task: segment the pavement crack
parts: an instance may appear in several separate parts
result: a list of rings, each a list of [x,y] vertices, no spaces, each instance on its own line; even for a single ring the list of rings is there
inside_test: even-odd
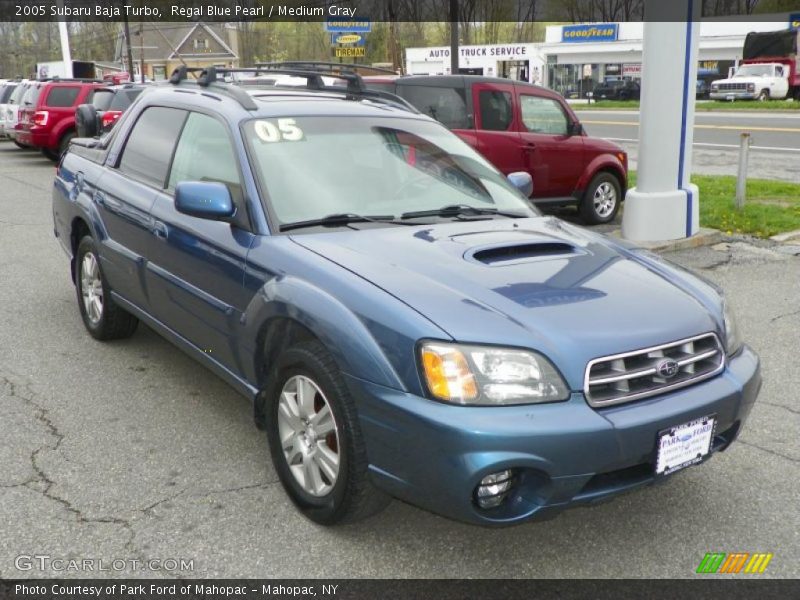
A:
[[[740,438],[738,441],[741,444],[748,446],[753,447],[762,451],[785,459],[797,464],[800,464],[800,459],[794,458],[779,452],[745,441]]]
[[[175,494],[155,502],[143,508],[139,509],[139,512],[146,514],[150,513],[152,511],[157,507],[165,503],[176,499],[183,495],[188,490],[184,489]]]
[[[230,493],[234,493],[251,489],[266,488],[278,483],[277,478],[275,480],[243,486],[211,491],[202,494],[201,497],[205,497],[213,495],[225,494]]]
[[[800,315],[800,310],[797,310],[792,312],[779,315],[770,319],[770,323],[772,323],[776,321],[784,318],[791,317],[796,315]]]
[[[0,374],[0,385],[6,389],[8,397],[18,399],[33,410],[34,418],[46,428],[50,436],[55,439],[54,443],[45,444],[35,449],[30,456],[31,466],[36,476],[20,485],[34,492],[40,494],[46,498],[61,505],[68,512],[73,515],[80,524],[113,524],[124,528],[128,533],[128,538],[124,547],[133,553],[139,554],[134,547],[133,543],[135,534],[131,524],[128,520],[113,516],[103,517],[92,517],[85,515],[81,509],[75,506],[67,499],[56,494],[53,489],[56,483],[45,471],[39,463],[39,454],[45,450],[58,451],[65,437],[51,417],[48,409],[35,400],[38,395],[28,384],[21,385],[7,376]]]
[[[773,403],[768,401],[760,400],[758,404],[762,404],[770,406],[777,407],[784,409],[791,413],[800,415],[800,410],[792,408],[788,406],[781,404]]]

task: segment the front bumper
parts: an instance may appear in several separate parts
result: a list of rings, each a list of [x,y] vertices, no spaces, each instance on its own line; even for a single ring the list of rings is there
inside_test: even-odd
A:
[[[710,99],[717,100],[754,100],[758,98],[760,92],[751,92],[736,90],[738,91],[712,91],[709,95]]]
[[[439,514],[470,523],[497,526],[553,517],[568,507],[601,501],[613,495],[655,482],[654,467],[656,437],[659,431],[714,413],[718,422],[710,455],[725,448],[736,438],[762,386],[758,357],[746,346],[719,376],[673,393],[599,410],[590,408],[581,393],[573,393],[569,400],[560,403],[505,407],[467,407],[447,405],[350,377],[346,380],[357,402],[362,432],[366,441],[372,482],[389,494]],[[501,507],[482,510],[473,502],[473,491],[484,476],[505,469],[515,469],[518,474],[514,491]]]

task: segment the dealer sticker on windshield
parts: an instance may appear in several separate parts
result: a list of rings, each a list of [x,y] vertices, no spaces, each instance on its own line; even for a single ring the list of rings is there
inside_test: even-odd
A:
[[[668,475],[688,466],[698,463],[709,453],[715,428],[715,420],[714,416],[708,416],[659,432],[657,439],[656,475]]]

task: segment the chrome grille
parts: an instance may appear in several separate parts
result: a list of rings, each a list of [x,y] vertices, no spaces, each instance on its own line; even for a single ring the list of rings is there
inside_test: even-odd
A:
[[[594,407],[601,407],[628,402],[662,393],[693,384],[717,374],[724,368],[724,350],[714,332],[653,347],[596,359],[589,362],[586,371],[584,383],[584,393],[589,404]],[[678,364],[674,376],[666,376],[659,373],[658,367],[673,361]]]
[[[719,85],[720,91],[747,91],[747,83],[723,83]]]

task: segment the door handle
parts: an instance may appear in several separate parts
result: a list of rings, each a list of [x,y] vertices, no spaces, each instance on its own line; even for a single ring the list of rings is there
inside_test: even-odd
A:
[[[106,196],[101,192],[97,191],[94,196],[94,199],[97,204],[101,205],[105,205],[106,200]]]
[[[168,229],[165,223],[158,221],[154,221],[151,230],[156,237],[161,239],[166,240],[168,236]]]

